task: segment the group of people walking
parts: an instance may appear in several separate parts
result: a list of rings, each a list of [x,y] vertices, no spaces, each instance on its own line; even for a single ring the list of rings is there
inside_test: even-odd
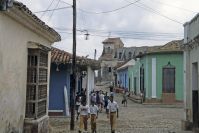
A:
[[[79,131],[79,133],[81,133],[88,130],[88,119],[90,119],[91,127],[91,133],[97,133],[97,123],[98,113],[101,112],[102,112],[103,108],[105,109],[107,114],[107,118],[110,119],[111,131],[111,133],[115,133],[116,123],[116,118],[120,117],[119,116],[119,111],[118,109],[119,107],[116,101],[114,101],[114,94],[112,91],[108,97],[108,93],[103,93],[103,91],[98,91],[94,92],[94,91],[90,94],[90,98],[91,106],[87,105],[87,101],[86,98],[81,99],[81,103],[77,107],[77,120],[78,120],[80,116]]]

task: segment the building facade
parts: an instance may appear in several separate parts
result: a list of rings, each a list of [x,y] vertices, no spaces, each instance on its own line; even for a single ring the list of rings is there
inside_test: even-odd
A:
[[[69,113],[70,107],[70,95],[71,85],[72,65],[72,54],[69,53],[65,51],[57,49],[58,48],[52,48],[51,65],[50,87],[49,96],[49,115],[54,116],[68,116],[71,114]],[[77,66],[76,83],[76,91],[77,93],[81,93],[82,89],[85,90],[86,88],[87,102],[89,105],[89,96],[90,92],[94,89],[94,79],[95,75],[94,70],[99,69],[99,65],[100,66],[98,61],[82,57],[77,56],[77,60],[76,62]]]
[[[186,129],[190,129],[194,128],[198,133],[199,123],[199,98],[198,93],[199,89],[198,85],[199,65],[199,39],[199,14],[197,14],[192,20],[184,24],[184,46],[183,44],[184,52],[184,87],[185,85],[184,94],[184,113],[183,128]]]
[[[117,65],[118,61],[116,57],[116,53],[117,49],[123,47],[124,45],[122,41],[121,42],[120,38],[109,38],[107,39],[102,42],[103,44],[103,51],[101,57],[100,56],[99,60],[101,63],[101,69],[98,73],[100,83],[101,82],[113,82],[115,78],[114,74],[114,70],[113,68]]]
[[[117,76],[116,71],[117,66],[126,62],[127,62],[132,59],[136,59],[134,58],[140,53],[145,53],[146,49],[147,51],[147,46],[139,47],[124,47],[124,45],[120,38],[108,38],[102,42],[104,46],[103,47],[103,51],[101,56],[99,59],[101,63],[101,69],[102,70],[98,71],[98,81],[103,82],[113,82],[116,86],[117,84]]]
[[[117,69],[117,87],[122,88],[127,91],[130,91],[131,84],[130,79],[129,73],[131,66],[132,68],[135,64],[135,61],[136,60],[132,59],[120,67],[118,68]]]
[[[50,63],[50,54],[51,56],[50,48],[53,43],[61,40],[60,35],[56,31],[49,27],[32,13],[26,6],[21,3],[14,1],[13,6],[9,11],[0,12],[0,24],[1,28],[0,39],[0,98],[1,96],[0,104],[1,108],[0,109],[0,133],[14,133],[31,132],[44,133],[48,132],[48,99]]]
[[[139,55],[135,65],[131,70],[131,76],[132,76],[130,80],[132,83],[132,89],[136,94],[143,93],[145,97],[148,102],[153,101],[168,103],[171,103],[179,101],[183,101],[183,53],[180,47],[182,43],[182,41],[172,41],[161,47],[156,48],[149,48],[145,54],[143,54]]]

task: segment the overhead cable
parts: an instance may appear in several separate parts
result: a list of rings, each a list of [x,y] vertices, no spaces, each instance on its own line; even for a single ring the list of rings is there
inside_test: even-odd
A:
[[[165,18],[169,20],[177,23],[181,25],[183,24],[183,23],[169,17],[165,15],[160,13],[159,11],[155,10],[152,8],[144,4],[139,2],[140,5],[142,5],[142,6],[136,5],[138,4],[134,4],[134,6],[136,6],[147,11],[154,13]],[[123,0],[129,3],[131,3],[131,2],[127,0]],[[144,6],[145,7],[141,7],[143,6]]]

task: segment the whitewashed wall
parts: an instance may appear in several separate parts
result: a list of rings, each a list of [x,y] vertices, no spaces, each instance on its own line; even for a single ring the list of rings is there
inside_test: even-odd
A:
[[[13,19],[9,17],[3,13],[0,13],[0,133],[3,133],[11,131],[11,129],[20,133],[23,131],[23,125],[25,114],[26,92],[27,69],[27,43],[30,41],[36,42],[44,45],[49,46],[50,42],[38,35],[29,30],[25,27]]]

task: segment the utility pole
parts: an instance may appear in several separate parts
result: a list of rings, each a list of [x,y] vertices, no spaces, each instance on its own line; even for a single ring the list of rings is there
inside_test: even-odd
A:
[[[72,83],[70,93],[70,103],[71,107],[70,105],[71,113],[70,128],[70,130],[74,130],[75,128],[75,102],[76,86],[76,0],[73,0],[73,51],[72,66]]]
[[[96,60],[96,58],[97,50],[95,48],[94,56],[94,60]]]

